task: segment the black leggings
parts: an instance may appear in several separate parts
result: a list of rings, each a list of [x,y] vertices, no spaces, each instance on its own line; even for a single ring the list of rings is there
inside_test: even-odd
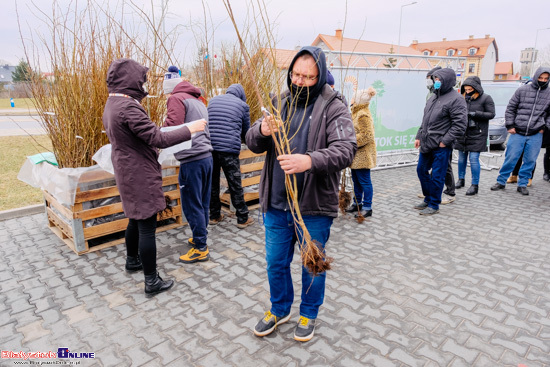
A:
[[[512,173],[513,176],[518,176],[523,160],[523,151],[522,153],[516,164]],[[533,179],[536,168],[536,162],[533,169],[533,170],[531,174],[531,179]]]
[[[127,252],[127,256],[135,257],[140,256],[143,266],[144,274],[148,275],[156,273],[156,239],[155,235],[156,229],[156,221],[157,215],[155,214],[149,218],[141,220],[130,219],[125,234]]]

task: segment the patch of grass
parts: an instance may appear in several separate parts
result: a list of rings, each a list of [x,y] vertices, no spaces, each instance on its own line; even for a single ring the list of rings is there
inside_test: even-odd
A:
[[[16,108],[35,109],[34,100],[35,99],[29,98],[14,98],[15,109]],[[7,109],[11,108],[10,102],[10,98],[0,98],[0,109]]]
[[[52,150],[52,145],[48,136],[44,135],[39,135],[35,136],[16,136],[0,137],[0,173],[0,211],[22,207],[30,205],[42,203],[42,195],[41,191],[28,185],[17,179],[17,175],[27,156],[33,155],[38,153]]]

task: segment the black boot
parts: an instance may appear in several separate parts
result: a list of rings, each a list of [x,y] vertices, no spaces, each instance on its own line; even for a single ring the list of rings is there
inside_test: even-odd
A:
[[[151,297],[157,294],[170,289],[174,284],[173,280],[162,281],[164,280],[159,276],[158,272],[153,273],[155,274],[145,275],[145,293],[147,297]]]
[[[357,211],[362,209],[362,204],[357,205],[355,202],[347,209],[346,210],[347,213],[357,212]]]
[[[476,195],[478,192],[478,185],[476,185],[472,184],[467,191],[465,195],[469,196],[474,195]]]
[[[465,186],[465,180],[463,179],[458,179],[458,180],[455,185],[456,190],[457,189],[461,188]]]
[[[137,257],[127,256],[126,261],[125,269],[129,272],[136,272],[141,270],[144,268],[143,267],[140,259],[138,255]]]

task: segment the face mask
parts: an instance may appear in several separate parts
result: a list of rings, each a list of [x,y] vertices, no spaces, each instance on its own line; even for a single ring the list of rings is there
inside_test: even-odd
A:
[[[474,91],[467,93],[466,94],[466,95],[471,96],[475,93],[475,89]]]
[[[436,90],[440,89],[442,84],[441,81],[435,81],[433,87],[434,85],[434,89]]]
[[[541,89],[547,88],[545,87],[548,85],[548,81],[544,82],[540,81],[538,81],[538,84]]]

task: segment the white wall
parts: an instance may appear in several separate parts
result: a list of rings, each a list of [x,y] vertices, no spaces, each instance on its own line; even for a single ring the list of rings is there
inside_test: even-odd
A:
[[[494,74],[496,62],[496,50],[494,46],[494,42],[490,44],[487,50],[484,58],[483,58],[480,75],[480,79],[483,81],[490,81],[494,80]]]

